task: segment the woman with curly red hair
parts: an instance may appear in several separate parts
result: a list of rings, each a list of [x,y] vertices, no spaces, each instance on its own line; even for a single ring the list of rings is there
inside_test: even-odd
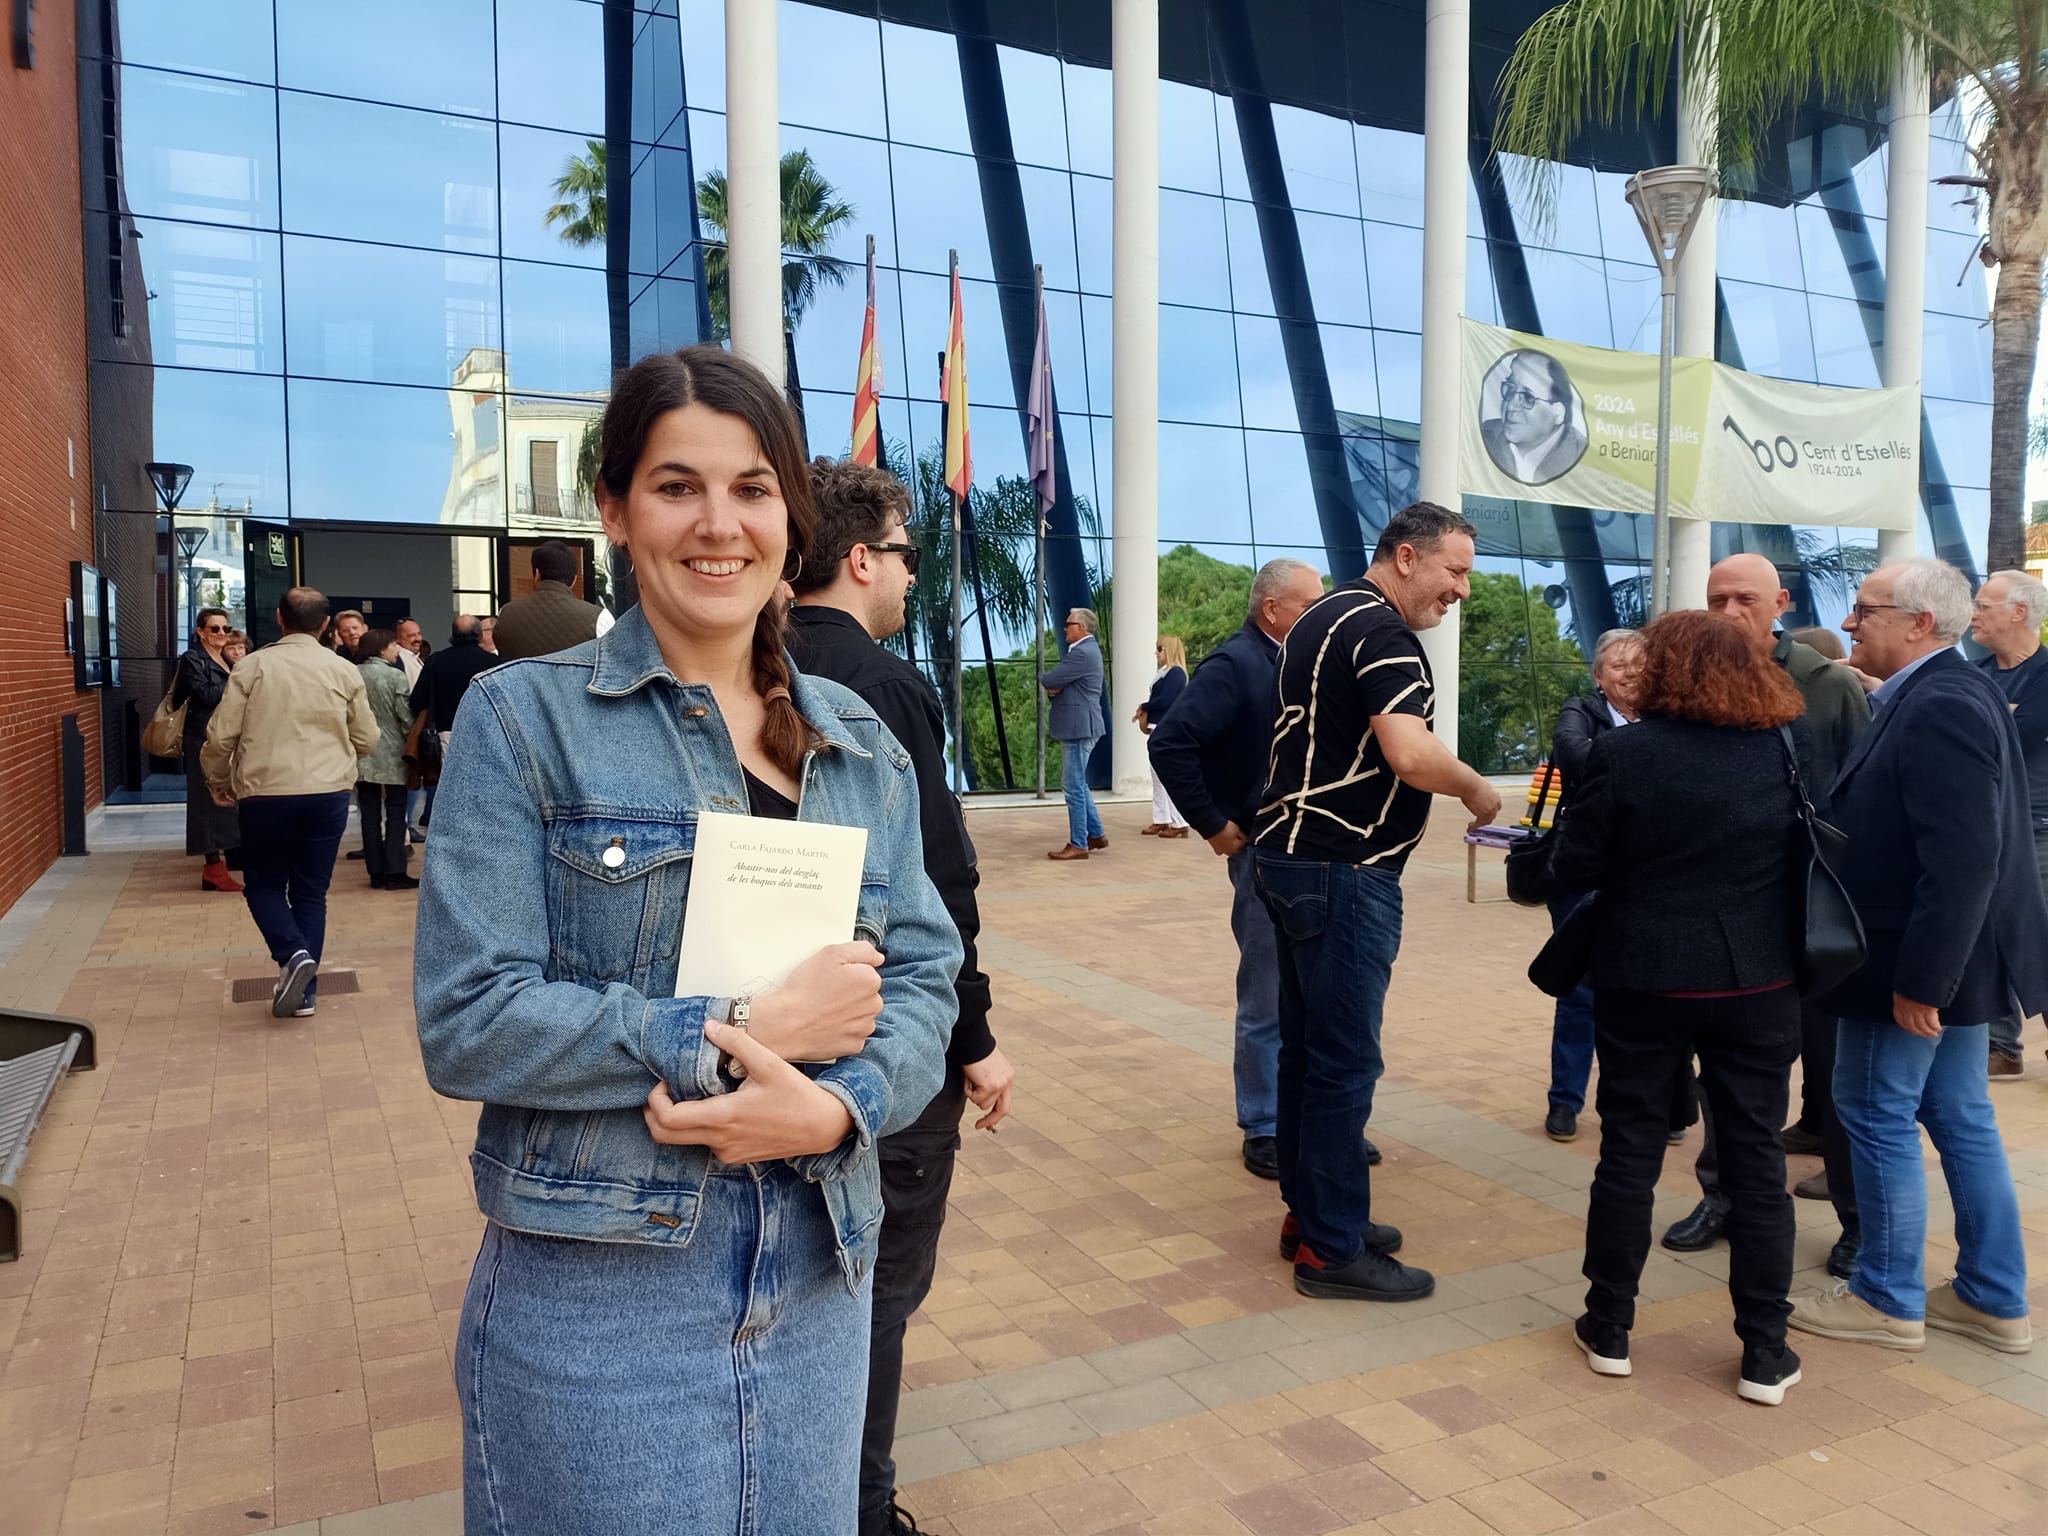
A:
[[[1576,1322],[1576,1337],[1595,1373],[1625,1377],[1637,1286],[1650,1243],[1654,1190],[1665,1152],[1669,1110],[1697,1055],[1701,1085],[1719,1131],[1735,1329],[1743,1344],[1740,1397],[1775,1406],[1799,1377],[1799,1359],[1785,1345],[1795,1225],[1779,1136],[1801,1035],[1795,975],[1800,955],[1805,850],[1784,726],[1805,758],[1800,692],[1733,624],[1704,611],[1669,614],[1647,627],[1638,724],[1598,738],[1573,797],[1553,869],[1560,892],[1594,894],[1592,962],[1601,1149],[1589,1207],[1586,1248],[1587,1310]]]

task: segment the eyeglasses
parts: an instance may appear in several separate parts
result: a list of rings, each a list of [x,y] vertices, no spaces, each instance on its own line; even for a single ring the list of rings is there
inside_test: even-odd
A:
[[[906,574],[914,578],[918,573],[921,561],[921,551],[918,546],[908,543],[889,543],[867,542],[862,546],[876,553],[895,553],[902,557]]]
[[[1851,605],[1850,614],[1860,625],[1872,612],[1883,610],[1901,611],[1899,605],[1883,603],[1865,603],[1859,601]]]
[[[1980,615],[1997,609],[2019,606],[2016,602],[2010,600],[1998,602],[1990,602],[1979,599],[1973,602],[1973,612]]]
[[[1547,397],[1542,397],[1509,381],[1503,381],[1500,387],[1500,397],[1504,405],[1518,404],[1526,410],[1538,404],[1552,404],[1560,403]]]
[[[202,632],[224,634],[229,632],[229,627],[225,624],[208,624],[202,627]]]

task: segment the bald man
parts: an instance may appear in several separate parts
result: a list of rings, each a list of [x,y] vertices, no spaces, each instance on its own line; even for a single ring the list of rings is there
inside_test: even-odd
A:
[[[1818,813],[1827,814],[1834,779],[1872,720],[1866,692],[1854,673],[1778,630],[1778,622],[1791,604],[1777,567],[1761,554],[1743,553],[1719,561],[1708,575],[1707,608],[1742,629],[1759,653],[1784,668],[1806,701],[1805,719],[1812,735],[1814,774],[1807,788]],[[1845,1278],[1861,1240],[1847,1136],[1835,1112],[1832,1089],[1837,1021],[1808,1003],[1802,1007],[1802,1096],[1800,1117],[1784,1134],[1787,1152],[1821,1153],[1826,1171],[1822,1179],[1801,1181],[1797,1192],[1806,1197],[1831,1199],[1843,1229],[1827,1263],[1831,1273]],[[1683,1252],[1706,1248],[1721,1235],[1728,1203],[1718,1179],[1718,1152],[1712,1117],[1702,1102],[1704,1145],[1695,1167],[1703,1197],[1691,1214],[1666,1231],[1664,1245]]]

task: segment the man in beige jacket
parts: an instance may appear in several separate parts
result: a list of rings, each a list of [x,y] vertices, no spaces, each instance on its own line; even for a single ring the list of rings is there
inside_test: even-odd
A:
[[[317,971],[324,944],[327,892],[346,825],[359,757],[369,754],[380,738],[359,669],[317,641],[328,612],[327,598],[310,587],[287,591],[276,612],[282,639],[249,656],[233,670],[209,725],[199,763],[216,803],[239,806],[243,848],[245,898],[279,971],[271,1008],[274,1017],[309,1017],[315,1012]]]

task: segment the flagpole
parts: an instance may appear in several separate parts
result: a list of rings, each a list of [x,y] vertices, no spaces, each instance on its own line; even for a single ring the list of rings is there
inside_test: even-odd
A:
[[[965,793],[964,765],[968,733],[964,716],[963,615],[963,565],[961,500],[957,489],[948,485],[952,519],[951,558],[951,605],[953,664],[952,686],[956,735],[955,750],[955,793]],[[957,281],[958,259],[957,249],[949,251],[949,293]]]
[[[1047,719],[1047,696],[1044,691],[1046,613],[1045,605],[1044,564],[1047,525],[1044,508],[1034,486],[1035,549],[1033,618],[1034,623],[1036,730],[1037,746],[1036,799],[1046,799]],[[1044,281],[1041,264],[1034,267],[1035,311],[1042,321]]]

